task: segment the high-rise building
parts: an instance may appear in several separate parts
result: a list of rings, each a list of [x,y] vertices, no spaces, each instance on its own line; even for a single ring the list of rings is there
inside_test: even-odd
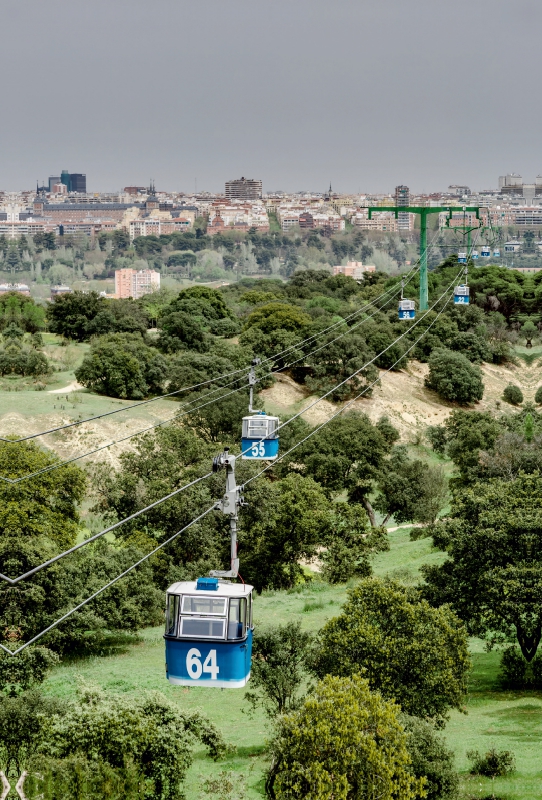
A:
[[[225,187],[225,194],[227,199],[252,200],[257,200],[262,198],[262,180],[247,179],[243,177],[241,179],[237,179],[226,182]]]
[[[395,205],[398,207],[406,207],[410,205],[410,196],[409,187],[405,185],[400,185],[395,187]],[[397,230],[411,230],[411,215],[407,212],[399,212],[397,216]]]
[[[74,173],[70,173],[70,191],[75,192],[86,194],[86,174]]]
[[[160,289],[160,273],[153,270],[138,270],[127,268],[122,268],[115,271],[115,296],[122,299],[127,298],[137,299]]]
[[[48,182],[49,192],[53,192],[53,186],[56,184],[63,184],[66,188],[66,192],[86,193],[86,175],[79,173],[70,173],[66,170],[62,170],[61,176],[50,176]]]

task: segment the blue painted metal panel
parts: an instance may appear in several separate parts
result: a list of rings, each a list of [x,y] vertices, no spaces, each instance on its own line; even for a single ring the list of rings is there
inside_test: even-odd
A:
[[[464,305],[468,305],[469,303],[469,296],[461,295],[454,295],[454,304],[459,305],[459,304]]]
[[[400,320],[407,319],[415,319],[415,310],[399,310],[399,318]]]
[[[277,458],[279,450],[279,437],[263,440],[243,438],[241,445],[244,459],[261,460],[271,460]]]
[[[252,631],[250,630],[244,640],[236,641],[229,641],[182,639],[165,635],[166,677],[170,682],[180,685],[222,688],[241,688],[246,685],[250,677],[252,645]]]

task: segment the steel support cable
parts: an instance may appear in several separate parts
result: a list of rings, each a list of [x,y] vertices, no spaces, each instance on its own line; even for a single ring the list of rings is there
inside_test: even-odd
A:
[[[215,503],[192,521],[144,556],[105,585],[81,602],[27,642],[13,651],[1,644],[0,649],[9,655],[14,656],[33,644],[45,635],[112,586],[149,558],[166,546],[190,527],[217,508],[217,504]],[[283,458],[320,430],[333,419],[340,414],[367,391],[372,386],[376,384],[380,378],[377,378],[373,383],[366,387],[354,398],[322,424],[316,428],[284,454],[279,459]],[[420,342],[444,311],[451,299],[450,297],[434,319],[427,327],[418,338],[386,372],[390,371],[404,358],[405,354],[409,352]],[[276,461],[270,464],[259,473],[246,481],[245,486],[260,476],[274,465]],[[426,313],[431,312],[449,290],[449,287]]]
[[[409,333],[414,328],[421,323],[429,312],[433,310],[440,301],[447,293],[464,272],[463,268],[451,284],[432,306],[411,326],[406,330],[389,345],[361,367],[323,395],[305,408],[294,415],[286,422],[278,426],[274,432],[278,432],[281,428],[290,423],[295,419],[320,402],[376,361],[379,357],[390,349]],[[405,356],[403,355],[396,364]],[[262,437],[263,440],[268,437]]]
[[[33,575],[63,558],[121,526],[121,525],[138,517],[142,514],[162,503],[211,476],[212,472],[200,477],[160,499],[152,504],[119,521],[63,552],[46,561],[23,574],[14,578],[10,578],[0,572],[0,579],[13,586]],[[326,393],[308,406],[277,427],[277,431],[289,424],[295,419],[303,414],[330,394],[375,361],[381,355],[388,350],[424,319],[424,315],[380,353]],[[243,455],[251,449],[248,448],[239,455]],[[268,437],[263,437],[257,441],[262,441]],[[435,303],[427,313],[434,308]],[[231,394],[238,390],[232,390]],[[215,402],[214,399],[208,402]],[[50,464],[51,468],[55,466]]]
[[[238,375],[246,370],[248,366],[187,387],[183,387],[177,390],[117,409],[60,426],[51,429],[14,440],[0,437],[0,441],[13,444],[26,441],[73,427],[135,408],[193,390],[233,375]],[[393,286],[361,308],[356,310],[346,317],[317,333],[263,360],[262,364],[269,362],[321,336],[372,306],[386,295],[397,290],[397,286]],[[410,280],[417,267],[417,263],[407,275],[404,280]],[[425,249],[428,250],[432,243]]]
[[[92,455],[134,437],[150,431],[174,421],[214,402],[219,402],[229,396],[242,390],[247,387],[241,386],[232,391],[182,412],[175,414],[171,417],[120,438],[113,440],[90,451],[50,465],[34,472],[16,479],[9,479],[0,475],[0,481],[11,485],[15,485],[23,481],[48,472]],[[305,354],[293,361],[262,376],[260,380],[288,369],[298,363],[334,343],[372,318],[394,299],[392,296],[372,314],[355,323],[334,339]],[[204,396],[207,397],[235,384],[239,379],[238,377],[224,386],[218,387]],[[24,439],[6,440],[13,443],[24,441]],[[320,336],[331,328],[328,328],[314,336]],[[274,355],[265,361],[273,360],[278,355]],[[90,421],[97,418],[90,418],[81,422],[81,423]],[[331,327],[335,327],[346,320],[342,320]],[[299,345],[294,345],[291,349],[298,349]],[[397,293],[398,287],[391,287]],[[363,308],[353,313],[358,314]],[[382,295],[377,299],[382,299]]]
[[[66,556],[73,553],[126,523],[136,518],[178,495],[182,492],[196,485],[209,477],[214,473],[210,472],[205,475],[197,478],[185,485],[123,519],[113,524],[107,528],[93,535],[82,541],[65,551],[55,556],[14,579],[0,573],[0,579],[6,582],[8,585],[13,586],[37,573],[43,569],[55,563]]]
[[[254,476],[247,480],[243,486],[245,486],[260,476],[296,449],[315,434],[319,432],[322,428],[332,420],[341,414],[371,388],[379,382],[381,375],[374,381],[368,385],[355,397],[343,406],[327,420],[314,429],[307,435],[297,443]],[[449,303],[452,297],[450,297],[434,319],[418,338],[392,366],[383,371],[385,375],[389,372],[404,358],[404,356],[409,352],[417,345],[430,329],[434,325]],[[428,311],[432,310],[433,306]]]
[[[160,499],[152,504],[119,521],[105,529],[97,533],[65,551],[55,556],[21,575],[14,578],[10,578],[2,573],[0,573],[0,580],[3,580],[11,586],[15,586],[20,582],[36,574],[43,569],[55,563],[66,556],[95,541],[99,538],[121,526],[123,524],[136,518],[146,512],[177,495],[181,492],[195,485],[201,481],[206,479],[212,475],[212,471],[200,477]],[[316,403],[325,398],[329,392],[327,394],[320,398],[301,412],[300,413],[304,413],[312,407]],[[301,414],[299,414],[297,414],[281,425],[277,430],[287,425]],[[56,468],[59,464],[53,464],[45,468],[40,472],[42,473],[50,469]],[[213,399],[202,405],[197,407],[198,408],[211,403],[217,402],[217,399]],[[227,394],[233,394],[241,389],[235,389]],[[165,420],[157,425],[165,424],[172,420]],[[240,454],[243,455],[251,448],[248,448]],[[333,388],[339,388],[345,381]],[[347,380],[355,376],[356,372],[351,376],[345,380]],[[72,458],[71,460],[73,461],[82,456]],[[101,449],[111,445],[104,445]],[[266,437],[262,437],[259,441],[261,441]],[[226,395],[221,398],[217,398],[219,400],[228,395]],[[359,324],[366,320],[362,320]],[[39,472],[34,474],[41,474]],[[155,428],[156,426],[150,426]],[[129,436],[124,438],[130,438]]]
[[[173,535],[167,540],[159,545],[113,579],[69,611],[38,634],[15,650],[11,650],[0,643],[0,649],[11,656],[15,656],[30,646],[86,605],[112,586],[153,555],[167,545],[193,525],[202,519],[217,507],[216,503],[209,508]]]

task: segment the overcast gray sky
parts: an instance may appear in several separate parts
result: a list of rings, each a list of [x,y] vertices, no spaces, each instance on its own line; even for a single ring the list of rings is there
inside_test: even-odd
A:
[[[0,189],[26,188],[62,169],[86,173],[89,191],[107,191],[155,179],[158,189],[193,191],[196,178],[198,189],[223,190],[224,180],[241,176],[262,178],[265,190],[324,190],[331,181],[336,191],[390,191],[400,182],[417,191],[445,189],[452,182],[480,188],[497,186],[498,175],[515,170],[531,181],[542,169],[541,128],[542,117],[540,43],[542,3],[537,0],[201,0],[0,0],[0,65],[2,81],[0,136]]]

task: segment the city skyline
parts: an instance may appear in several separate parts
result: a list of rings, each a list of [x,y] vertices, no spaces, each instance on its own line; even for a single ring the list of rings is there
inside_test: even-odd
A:
[[[276,1],[272,7],[243,0],[209,0],[203,6],[165,0],[151,5],[140,0],[94,1],[92,7],[56,0],[29,9],[2,1],[3,13],[1,63],[5,74],[17,73],[17,80],[6,82],[4,104],[9,113],[1,135],[0,186],[12,191],[47,179],[47,165],[68,165],[89,175],[89,191],[115,191],[128,183],[147,184],[150,176],[167,191],[219,190],[227,180],[243,175],[258,175],[266,189],[324,191],[330,180],[338,192],[385,192],[402,182],[418,193],[464,183],[482,188],[492,187],[495,175],[508,171],[535,176],[542,168],[537,135],[542,113],[533,99],[537,96],[537,38],[542,9],[531,0],[479,0],[474,4],[461,0],[450,6],[423,0],[407,5],[397,0],[334,4],[332,9],[321,0]]]

